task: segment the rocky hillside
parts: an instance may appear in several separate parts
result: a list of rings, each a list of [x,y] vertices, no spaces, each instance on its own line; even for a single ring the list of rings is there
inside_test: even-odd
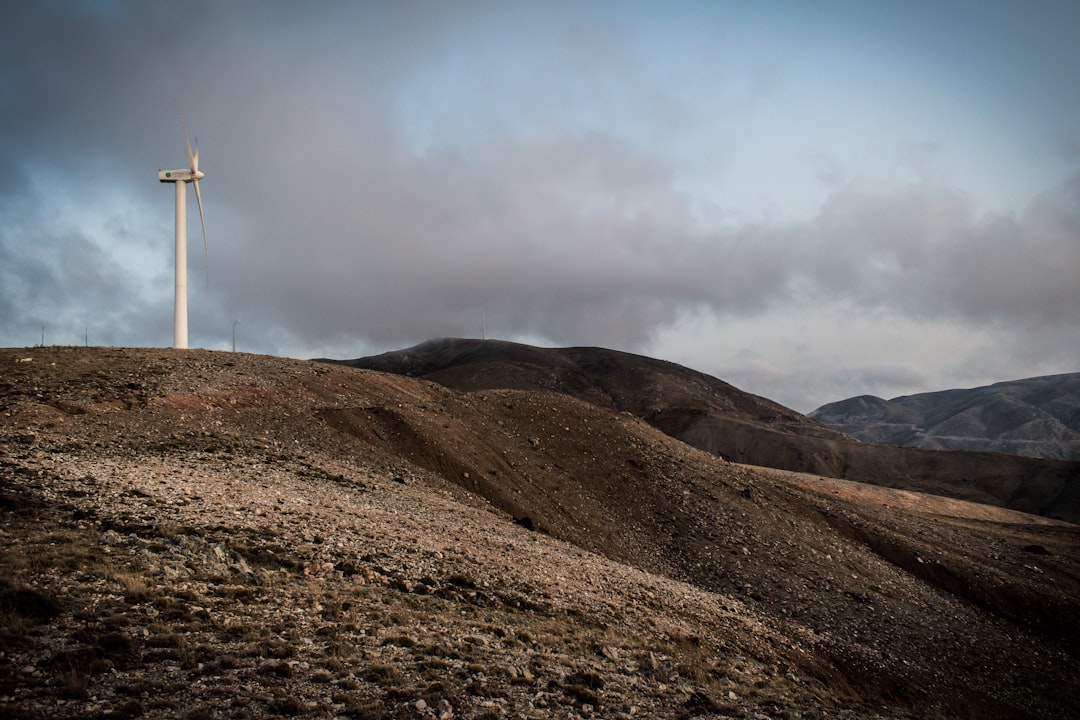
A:
[[[471,391],[483,389],[548,390],[566,394],[599,406],[633,414],[676,439],[726,459],[736,462],[922,491],[1080,522],[1080,462],[1049,461],[974,452],[947,453],[866,445],[772,401],[742,391],[718,379],[672,363],[600,348],[544,348],[493,340],[442,339],[372,357],[341,361],[347,365],[427,379],[457,390]]]
[[[770,400],[748,393],[712,376],[672,363],[639,355],[593,347],[565,348],[542,348],[504,341],[447,338],[429,341],[407,349],[365,358],[341,361],[345,365],[428,379],[458,390],[496,389],[549,390],[571,395],[605,407],[629,412],[657,425],[671,424],[679,418],[696,415],[722,416],[740,422],[799,435],[835,438],[842,436],[809,418]]]
[[[933,449],[991,451],[1032,457],[1080,461],[1080,372],[998,383],[989,386],[919,394],[886,400],[872,396],[862,396],[828,404],[812,412],[811,417],[836,430],[866,442]]]
[[[0,716],[14,718],[263,718],[283,716],[337,718],[1050,718],[1067,717],[1080,702],[1080,527],[999,508],[867,485],[734,464],[673,439],[631,414],[546,390],[456,390],[417,379],[332,365],[229,353],[130,349],[36,348],[0,352]]]

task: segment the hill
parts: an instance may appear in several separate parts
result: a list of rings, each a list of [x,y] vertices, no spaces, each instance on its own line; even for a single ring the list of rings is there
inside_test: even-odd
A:
[[[632,413],[658,426],[678,424],[685,417],[700,415],[720,416],[757,426],[801,435],[838,439],[842,435],[776,402],[742,391],[719,379],[676,364],[639,355],[593,347],[575,348],[542,348],[504,341],[445,338],[372,357],[341,361],[350,366],[427,379],[458,390],[512,389],[529,390],[545,389],[578,397],[594,404]]]
[[[1044,718],[1068,716],[1080,703],[1080,527],[996,507],[731,463],[675,440],[631,414],[547,390],[455,390],[423,380],[339,366],[231,353],[93,348],[0,349],[0,714],[10,718],[206,717],[477,718],[515,717]]]
[[[669,362],[600,348],[541,348],[494,340],[442,339],[372,357],[341,361],[347,365],[431,380],[463,392],[484,389],[549,390],[567,394],[599,406],[631,413],[671,436],[693,446],[732,461],[937,494],[1080,522],[1080,463],[1031,459],[986,452],[932,452],[920,449],[880,447],[859,442],[779,404],[745,392],[711,376]]]
[[[1080,461],[1080,372],[1005,382],[971,389],[958,389],[905,396],[887,400],[871,396],[863,396],[828,404],[810,413],[811,417],[834,429],[867,442],[933,449],[991,451],[1032,457]]]

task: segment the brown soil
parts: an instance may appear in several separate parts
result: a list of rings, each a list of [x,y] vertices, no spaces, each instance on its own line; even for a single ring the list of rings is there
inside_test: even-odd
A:
[[[958,500],[729,463],[669,437],[633,415],[549,391],[501,390],[458,392],[426,381],[337,366],[240,354],[121,349],[37,348],[0,351],[0,712],[7,717],[447,717],[739,717],[760,718],[1066,717],[1080,706],[1080,527]]]

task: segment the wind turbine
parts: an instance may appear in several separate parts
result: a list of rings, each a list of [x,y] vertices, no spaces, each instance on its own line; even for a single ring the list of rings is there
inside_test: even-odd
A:
[[[204,173],[198,170],[198,144],[193,154],[185,123],[181,115],[180,121],[183,129],[190,168],[158,171],[158,180],[163,183],[174,183],[176,190],[175,250],[174,342],[173,347],[177,349],[186,349],[188,344],[187,301],[186,192],[186,184],[190,182],[194,186],[200,217],[207,261],[207,283],[209,279],[208,260],[208,250],[206,238],[205,222],[198,181],[204,177]]]

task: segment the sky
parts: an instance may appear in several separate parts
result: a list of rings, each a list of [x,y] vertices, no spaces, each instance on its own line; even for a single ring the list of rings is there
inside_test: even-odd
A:
[[[443,337],[488,337],[547,346],[603,346],[675,361],[801,411],[864,393],[886,397],[1080,370],[1080,2],[972,0],[621,2],[374,2],[41,0],[5,5],[0,24],[0,346],[91,345],[168,347],[172,344],[175,197],[156,172],[188,165],[179,112],[199,147],[208,252],[205,258],[194,193],[187,194],[190,346],[290,356],[356,358]]]

